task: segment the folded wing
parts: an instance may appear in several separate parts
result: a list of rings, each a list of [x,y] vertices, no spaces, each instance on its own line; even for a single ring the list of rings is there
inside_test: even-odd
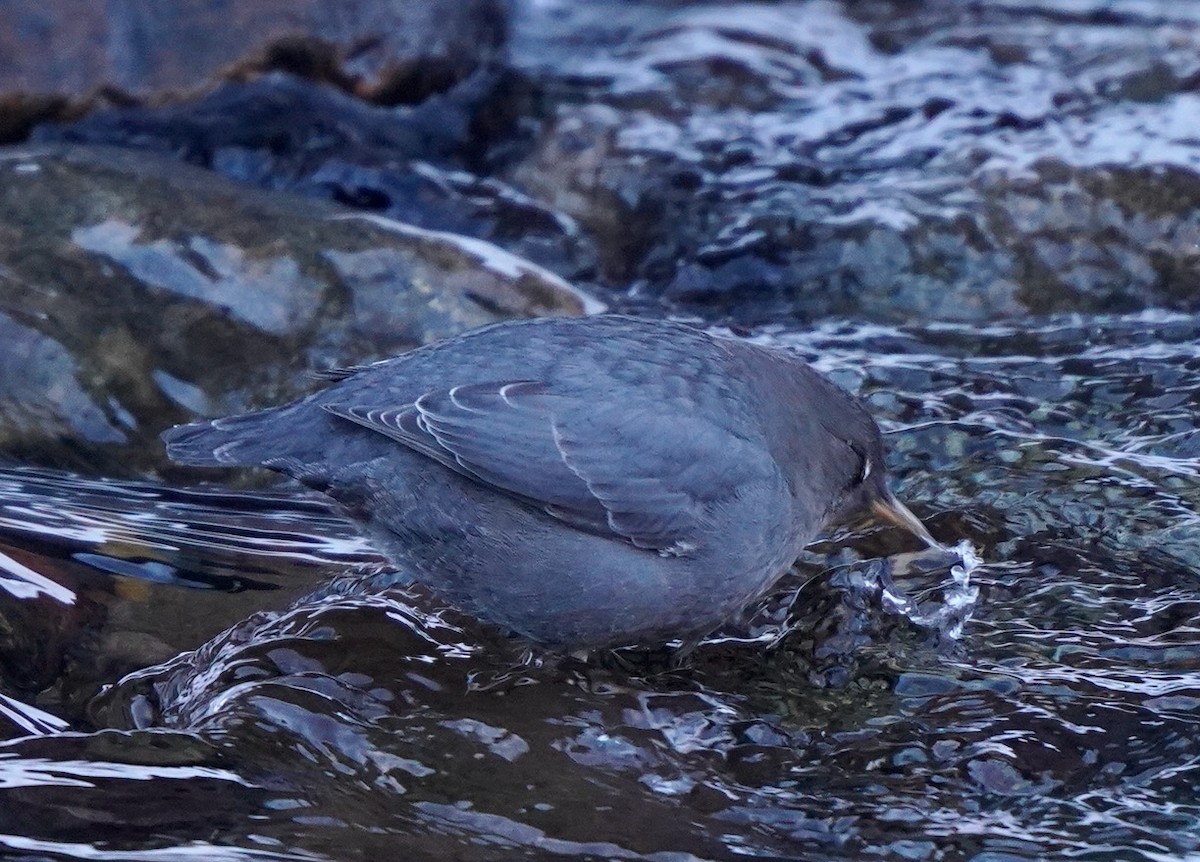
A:
[[[579,528],[624,539],[641,548],[668,554],[685,554],[702,540],[714,507],[736,498],[749,484],[777,479],[777,467],[761,448],[686,410],[631,410],[613,402],[596,403],[556,391],[540,381],[520,380],[466,385],[426,393],[412,403],[397,405],[325,403],[327,411],[384,435],[469,478],[540,507],[550,515]]]

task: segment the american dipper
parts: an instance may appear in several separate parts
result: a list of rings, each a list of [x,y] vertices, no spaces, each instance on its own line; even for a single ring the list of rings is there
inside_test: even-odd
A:
[[[377,363],[329,374],[337,383],[293,404],[173,428],[164,434],[172,460],[200,466],[260,465],[286,474],[334,499],[392,560],[463,610],[547,645],[570,649],[697,638],[711,631],[771,587],[821,528],[860,511],[871,511],[935,544],[919,520],[887,490],[880,430],[861,404],[790,353],[669,322],[605,315],[581,318],[551,318],[493,325]]]

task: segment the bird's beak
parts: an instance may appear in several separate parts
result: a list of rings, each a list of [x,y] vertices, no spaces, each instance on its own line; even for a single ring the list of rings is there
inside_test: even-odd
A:
[[[935,540],[920,520],[901,502],[889,492],[885,492],[885,496],[875,499],[870,505],[870,510],[878,520],[904,528],[914,534],[932,548],[942,548],[943,546]]]

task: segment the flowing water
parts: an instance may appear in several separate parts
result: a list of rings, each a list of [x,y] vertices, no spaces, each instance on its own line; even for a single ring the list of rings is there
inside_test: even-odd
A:
[[[631,650],[579,659],[548,656],[464,617],[386,569],[337,517],[287,489],[252,494],[91,481],[20,469],[0,476],[0,524],[4,537],[0,630],[5,655],[23,656],[27,679],[1,700],[0,847],[17,858],[170,859],[476,859],[518,858],[637,859],[1173,859],[1200,858],[1200,429],[1200,318],[1149,312],[1136,315],[1069,317],[1010,327],[826,325],[802,332],[767,326],[746,335],[796,349],[866,400],[886,430],[898,492],[955,553],[918,552],[905,534],[866,525],[842,529],[814,544],[760,607],[683,658]]]
[[[845,525],[816,541],[762,602],[691,652],[622,650],[583,657],[552,656],[467,618],[389,568],[343,519],[297,487],[214,473],[209,485],[88,478],[13,464],[0,471],[0,858],[112,860],[636,859],[907,860],[1200,860],[1200,318],[1197,309],[1199,5],[1165,0],[954,0],[708,4],[619,0],[530,0],[515,5],[502,94],[468,124],[452,92],[413,111],[357,104],[326,116],[310,83],[268,76],[244,91],[303,95],[317,119],[282,118],[204,125],[204,104],[98,112],[55,139],[156,146],[253,184],[290,189],[498,242],[597,292],[620,308],[748,327],[737,334],[794,349],[865,400],[886,431],[896,490],[947,549],[919,552],[911,536],[869,524]],[[193,370],[286,376],[263,339],[198,337],[177,356],[170,321],[193,319],[142,299],[92,320],[89,291],[66,303],[39,275],[22,296],[20,333],[83,319],[84,347],[33,350],[0,408],[45,433],[44,464],[80,441],[63,436],[104,413],[67,383],[117,381],[107,408],[121,427],[139,425],[119,403],[148,386],[144,365],[116,374],[119,355],[144,356],[123,327],[170,343],[150,401],[177,417],[209,409]],[[101,460],[64,462],[137,475],[158,451]],[[405,131],[416,156],[353,122],[360,113]],[[11,408],[43,385],[62,415]],[[447,157],[435,145],[443,114],[465,153]],[[43,261],[40,227],[12,260]],[[205,146],[176,147],[171,117]],[[270,298],[260,287],[237,292],[251,310]],[[209,317],[228,318],[228,293],[216,292]],[[226,86],[213,96],[230,110],[243,90]],[[326,356],[324,341],[282,356]],[[48,273],[74,285],[79,268]]]

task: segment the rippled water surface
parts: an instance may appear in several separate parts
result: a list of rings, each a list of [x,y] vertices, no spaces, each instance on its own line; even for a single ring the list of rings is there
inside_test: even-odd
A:
[[[114,219],[148,174],[122,168],[121,183],[39,195],[6,222],[2,317],[15,372],[0,380],[6,454],[130,477],[160,464],[158,448],[103,449],[127,429],[152,442],[163,424],[269,395],[340,343],[378,354],[511,310],[478,285],[494,242],[592,290],[619,309],[751,327],[736,334],[796,350],[866,401],[886,430],[896,490],[948,549],[925,552],[895,529],[846,524],[813,544],[764,601],[691,652],[627,650],[569,657],[548,654],[465,617],[388,567],[348,523],[297,487],[215,472],[209,485],[84,477],[7,463],[0,470],[0,859],[225,860],[769,859],[774,860],[1200,860],[1200,220],[1199,4],[1161,0],[859,0],[729,4],[532,0],[511,5],[509,53],[496,76],[407,108],[338,98],[332,115],[312,82],[271,74],[244,90],[311,102],[313,116],[192,130],[193,106],[101,111],[48,139],[151,146],[270,190],[288,189],[470,235],[462,290],[487,313],[420,324],[421,308],[444,306],[444,275],[391,279],[395,265],[354,253],[365,292],[319,300],[331,321],[361,301],[366,329],[285,338],[225,325],[246,310],[318,312],[260,260],[277,256],[273,235],[228,252],[258,274],[244,291],[226,279],[194,224],[136,251],[191,249],[177,264],[146,266],[126,305],[89,306],[118,257],[73,228],[66,258],[38,220],[65,200]],[[221,231],[259,235],[276,223],[221,206]],[[306,237],[305,206],[287,198],[277,224]],[[188,273],[187,306],[162,302],[169,271]],[[54,173],[22,160],[12,177]],[[280,383],[248,390],[241,371]]]
[[[797,349],[867,401],[886,428],[899,491],[943,542],[969,541],[982,561],[950,578],[951,557],[918,553],[901,533],[863,525],[816,543],[759,609],[679,662],[666,653],[623,652],[582,661],[545,655],[463,617],[389,572],[322,506],[283,491],[251,495],[93,482],[19,469],[0,476],[0,525],[4,536],[0,631],[8,655],[24,655],[29,678],[0,701],[1,846],[30,858],[371,859],[404,851],[409,858],[770,859],[1178,859],[1200,854],[1200,487],[1197,482],[1200,321],[1148,312],[1137,316],[1065,318],[1027,326],[895,328],[834,323],[802,333],[767,327],[748,335]]]

